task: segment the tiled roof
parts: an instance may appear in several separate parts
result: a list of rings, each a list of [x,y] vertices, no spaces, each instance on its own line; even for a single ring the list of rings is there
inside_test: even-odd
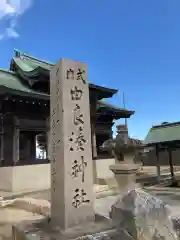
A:
[[[121,108],[115,105],[110,103],[103,100],[100,100],[98,101],[100,109],[103,111],[104,108],[106,113],[106,111],[111,111],[111,110],[117,114],[119,115],[120,114],[126,114],[126,117],[129,117],[134,114],[134,111],[129,110],[124,108]]]
[[[49,74],[49,72],[55,64],[32,57],[15,49],[15,57],[12,58],[10,69],[13,71],[0,70],[0,89],[2,93],[2,87],[6,90],[3,92],[13,92],[13,94],[22,95],[20,96],[27,95],[36,98],[40,98],[44,99],[49,100],[49,95],[41,92],[36,91],[32,89],[28,81],[22,81],[21,78],[26,80],[29,79],[33,80],[38,78],[42,73]],[[113,112],[117,118],[124,117],[130,117],[135,112],[122,108],[120,108],[104,101],[100,100],[99,103],[99,107],[102,111]],[[90,90],[94,90],[99,91],[100,98],[112,97],[118,91],[115,89],[108,88],[89,83]]]
[[[176,122],[172,123],[167,123],[156,126],[153,126],[148,133],[144,141],[144,144],[149,145],[157,143],[170,142],[180,140],[180,122]]]
[[[17,66],[19,70],[23,72],[23,75],[33,77],[33,76],[37,76],[38,74],[42,74],[42,72],[46,72],[48,74],[55,64],[44,61],[26,54],[21,52],[17,50],[15,50],[15,58],[14,56],[11,62],[11,69],[12,71],[15,64]],[[118,92],[118,90],[101,86],[96,85],[89,82],[89,84],[90,88],[95,89],[97,89],[101,91],[107,92],[107,97],[113,97],[111,96]]]
[[[24,84],[27,82],[21,81],[19,77],[17,77],[17,74],[11,71],[0,69],[0,84],[1,92],[2,92],[4,88],[4,93],[12,93],[16,95],[27,96],[34,98],[38,98],[42,99],[49,100],[49,95],[47,94],[43,94],[43,93],[32,90],[32,89],[28,84]],[[99,103],[99,108],[106,108],[107,111],[110,110],[119,115],[127,115],[126,117],[132,116],[133,112],[126,109],[120,108],[119,108],[116,106],[110,104],[103,101],[98,101]]]
[[[7,92],[11,92],[15,94],[16,95],[25,95],[30,96],[35,98],[39,98],[43,99],[43,98],[47,99],[50,97],[46,94],[43,94],[43,93],[32,90],[28,85],[23,84],[20,80],[16,75],[14,72],[2,69],[0,69],[0,81],[1,93],[4,89],[5,94]]]
[[[37,70],[39,68],[46,69],[44,70],[50,71],[53,67],[55,65],[50,65],[50,64],[39,61],[35,61],[27,58],[24,58],[14,57],[13,60],[15,63],[16,64],[25,72],[31,72]]]

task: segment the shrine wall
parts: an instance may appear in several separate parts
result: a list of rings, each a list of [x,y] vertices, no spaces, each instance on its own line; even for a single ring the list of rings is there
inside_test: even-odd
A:
[[[42,164],[28,165],[23,166],[7,167],[1,167],[0,170],[1,181],[0,182],[0,190],[9,191],[18,191],[31,190],[29,189],[35,190],[46,189],[50,188],[50,163],[46,164]],[[93,160],[93,167],[94,183],[106,184],[106,182],[113,178],[113,173],[109,170],[109,166],[114,163],[115,160],[112,158],[108,158],[110,159],[101,159]]]
[[[1,167],[0,170],[0,175],[1,179],[0,184],[0,190],[3,191],[10,191],[12,190],[13,178],[12,180],[13,176],[12,167]]]
[[[30,189],[35,190],[42,189],[46,189],[50,188],[50,164],[45,164],[41,165],[35,165],[19,166],[13,167],[13,191],[20,191],[25,189],[29,190]]]
[[[113,164],[115,164],[115,160],[114,158],[110,158],[108,159],[99,159],[95,160],[96,164],[96,174],[97,172],[96,177],[98,179],[104,179],[113,178],[114,176],[113,172],[110,169],[109,171],[109,166]]]
[[[25,166],[5,167],[1,167],[0,170],[1,181],[0,182],[0,190],[7,191],[21,191],[38,190],[49,189],[50,187],[50,164],[41,164],[39,165],[29,165]]]

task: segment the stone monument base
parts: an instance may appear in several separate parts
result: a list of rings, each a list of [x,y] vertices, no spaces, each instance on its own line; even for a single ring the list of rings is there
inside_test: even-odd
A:
[[[15,240],[26,240],[24,239],[33,240],[38,240],[42,239],[46,240],[77,239],[97,239],[97,237],[103,239],[119,239],[120,236],[123,240],[130,240],[134,239],[121,229],[116,229],[111,220],[101,216],[97,215],[96,214],[95,221],[93,222],[89,222],[80,226],[75,227],[67,230],[66,231],[62,231],[59,229],[51,226],[51,224],[48,220],[47,218],[43,220],[31,221],[25,221],[13,226],[12,231],[12,239]]]

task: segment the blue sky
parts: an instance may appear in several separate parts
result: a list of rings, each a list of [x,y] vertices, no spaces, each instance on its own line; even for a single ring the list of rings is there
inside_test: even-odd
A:
[[[143,139],[152,125],[160,123],[163,121],[180,121],[180,13],[180,0],[152,0],[148,1],[142,0],[75,0],[56,0],[50,1],[38,0],[34,1],[26,0],[9,0],[7,5],[6,0],[0,0],[0,67],[5,68],[9,68],[9,62],[13,53],[13,48],[17,48],[40,58],[54,62],[63,57],[82,61],[88,64],[89,68],[89,79],[94,83],[108,87],[119,89],[119,93],[109,101],[122,107],[122,92],[125,92],[126,104],[127,108],[137,111],[128,122],[130,135],[136,137]]]

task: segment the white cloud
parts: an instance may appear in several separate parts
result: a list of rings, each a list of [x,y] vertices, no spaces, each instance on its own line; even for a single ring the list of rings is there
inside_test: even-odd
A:
[[[7,28],[6,31],[7,35],[10,37],[16,38],[20,36],[19,35],[13,28]]]
[[[15,28],[17,23],[17,18],[25,12],[31,5],[32,1],[30,0],[0,0],[0,21],[2,24],[2,30],[0,30],[0,40],[4,38],[5,37],[11,37],[16,38],[20,35],[16,32]]]

